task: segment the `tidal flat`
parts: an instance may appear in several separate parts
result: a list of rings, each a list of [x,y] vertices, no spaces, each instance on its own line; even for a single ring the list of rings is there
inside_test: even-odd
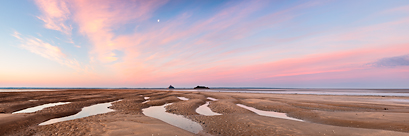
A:
[[[409,135],[409,111],[408,96],[350,95],[290,94],[237,92],[195,91],[128,89],[66,89],[53,91],[36,91],[0,92],[0,135],[150,135],[168,135],[177,136],[192,135],[213,136],[226,135],[312,135],[366,135],[370,136],[377,135]],[[43,125],[42,123],[55,119],[67,117],[80,113],[83,109],[98,104],[100,109],[91,110],[87,112],[97,111],[101,109],[107,112],[100,112],[96,115],[92,114],[69,120]],[[146,109],[155,114],[155,111],[150,111],[159,106],[158,116],[162,117],[166,115],[177,121],[179,117],[187,122],[175,125],[155,116],[147,116]],[[291,119],[279,118],[261,115],[248,109],[237,105],[254,108],[258,111],[275,112],[282,114]],[[53,103],[65,103],[45,108],[32,112],[22,113],[17,112],[34,107]],[[197,109],[201,106],[205,108],[215,113],[210,115],[197,113]]]

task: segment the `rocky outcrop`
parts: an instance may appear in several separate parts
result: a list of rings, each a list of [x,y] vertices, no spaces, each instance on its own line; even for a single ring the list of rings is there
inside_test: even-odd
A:
[[[197,86],[193,89],[211,89],[209,87],[203,86]]]
[[[176,89],[171,85],[167,88],[170,89]]]

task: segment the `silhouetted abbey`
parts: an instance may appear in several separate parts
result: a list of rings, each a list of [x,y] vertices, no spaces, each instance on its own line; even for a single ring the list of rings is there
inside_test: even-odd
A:
[[[193,89],[211,89],[209,87],[203,86],[197,86]]]

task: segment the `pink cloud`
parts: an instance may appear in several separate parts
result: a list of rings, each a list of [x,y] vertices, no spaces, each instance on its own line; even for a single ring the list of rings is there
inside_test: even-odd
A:
[[[72,30],[71,26],[66,24],[66,22],[69,18],[70,14],[71,14],[65,1],[47,0],[35,0],[35,2],[43,14],[41,15],[43,16],[38,16],[37,18],[45,22],[45,26],[46,28],[55,30],[60,31],[68,35],[70,35]]]
[[[88,37],[93,44],[93,48],[90,55],[94,55],[100,62],[105,63],[111,62],[116,60],[119,58],[114,57],[113,50],[122,50],[121,46],[117,44],[113,41],[115,35],[112,31],[119,25],[129,23],[129,21],[141,21],[146,20],[155,9],[161,5],[167,2],[165,1],[124,1],[120,2],[107,0],[89,1],[75,0],[77,1],[72,1],[73,8],[75,11],[74,15],[74,20],[78,23],[80,32]]]
[[[222,30],[226,29],[229,23],[225,22],[215,24],[211,24],[216,18],[240,9],[231,8],[229,12],[223,11],[212,18],[190,26],[187,26],[189,31],[174,31],[179,28],[180,22],[169,22],[168,27],[141,34],[137,34],[126,36],[120,36],[115,40],[122,45],[127,45],[133,50],[139,50],[140,52],[129,56],[135,57],[140,59],[129,59],[125,62],[113,67],[122,72],[124,76],[127,75],[126,81],[136,83],[146,83],[161,80],[173,79],[178,77],[185,82],[193,80],[211,80],[226,81],[243,80],[246,78],[266,78],[324,73],[349,71],[362,68],[362,65],[369,62],[376,52],[382,54],[379,50],[372,50],[368,47],[358,51],[352,49],[339,52],[334,52],[327,54],[320,54],[314,57],[307,54],[296,55],[294,59],[284,59],[280,61],[260,64],[247,64],[246,60],[253,62],[258,62],[250,59],[267,57],[271,57],[271,52],[264,51],[257,55],[247,58],[247,56],[238,56],[227,61],[228,56],[242,52],[248,52],[251,48],[245,49],[229,50],[226,52],[214,53],[220,43],[215,42],[211,42],[214,37],[221,37],[214,33],[206,34],[201,38],[202,42],[195,41],[190,43],[183,43],[190,46],[172,46],[175,48],[165,48],[168,50],[160,50],[160,46],[175,40],[182,39],[189,35],[195,35],[195,32],[205,32],[208,30]],[[283,16],[276,14],[260,18],[260,20],[282,18],[288,12],[292,13],[288,10],[285,12],[281,12]],[[258,22],[264,21],[255,21],[251,24],[239,25],[239,28],[246,28],[246,25],[250,26],[258,26]],[[253,27],[249,29],[240,30],[243,34],[258,28]],[[239,31],[234,30],[221,35],[233,34]],[[226,20],[234,20],[235,16],[230,17],[225,16]],[[367,52],[373,56],[360,57]],[[128,67],[134,65],[141,66],[134,69]],[[152,46],[138,45],[141,43],[147,43]],[[160,43],[155,43],[156,39],[163,39]],[[238,69],[227,65],[239,65]],[[137,43],[136,46],[132,47],[132,42]],[[211,48],[201,45],[212,45]],[[385,55],[390,55],[391,52],[386,52]],[[124,66],[128,70],[121,70]],[[245,17],[241,16],[237,21]],[[134,79],[139,76],[141,79]],[[165,59],[170,57],[172,60]],[[156,51],[152,54],[150,51]],[[139,39],[137,41],[131,39]],[[384,51],[389,49],[381,49]],[[353,62],[349,62],[352,58]],[[207,62],[202,64],[199,62]],[[208,61],[213,59],[215,61]]]
[[[287,77],[293,77],[295,78],[289,78],[295,81],[299,80],[297,76],[307,75],[328,74],[334,75],[335,73],[348,73],[346,78],[344,74],[335,74],[338,76],[319,76],[312,78],[308,78],[311,80],[336,79],[342,79],[358,77],[365,77],[370,75],[362,75],[354,71],[360,71],[366,69],[374,69],[364,65],[378,57],[385,56],[392,54],[407,54],[408,48],[407,44],[403,45],[397,45],[375,49],[367,48],[359,49],[350,51],[327,53],[320,54],[300,57],[301,58],[287,59],[274,62],[260,64],[233,68],[235,67],[221,66],[199,70],[193,70],[191,69],[170,74],[166,74],[157,79],[151,77],[146,81],[164,81],[162,82],[170,81],[182,84],[183,83],[198,83],[202,82],[207,83],[223,82],[224,81],[229,83],[249,81],[257,81],[263,79],[265,80],[274,78]],[[376,74],[373,76],[382,76]]]
[[[85,0],[61,1],[48,3],[39,0],[36,1],[44,14],[41,18],[46,24],[47,28],[64,32],[71,29],[65,23],[69,17],[78,25],[79,33],[87,37],[92,45],[89,55],[92,64],[100,64],[107,72],[106,76],[113,76],[116,84],[160,84],[170,82],[182,83],[215,82],[239,82],[278,78],[289,78],[297,76],[328,74],[334,74],[334,78],[343,77],[334,73],[349,73],[353,79],[354,72],[367,68],[364,64],[371,62],[383,57],[391,57],[392,54],[403,55],[408,53],[407,41],[404,36],[408,33],[399,31],[399,26],[408,25],[408,18],[403,18],[390,22],[348,29],[342,28],[282,39],[270,35],[253,39],[245,39],[263,30],[280,26],[287,26],[287,22],[299,16],[304,10],[320,4],[320,2],[306,2],[273,13],[255,17],[253,15],[267,7],[269,1],[241,2],[230,4],[211,17],[192,21],[189,12],[162,22],[158,25],[145,27],[141,29],[135,28],[132,34],[117,34],[113,32],[120,26],[130,23],[142,24],[151,18],[154,11],[168,1],[133,1]],[[114,52],[118,50],[124,52],[125,56],[121,58]],[[241,45],[237,44],[244,39],[251,44]],[[329,77],[318,76],[313,79],[324,79]],[[51,46],[43,46],[47,49],[54,50]],[[350,44],[345,41],[360,41]],[[58,54],[57,49],[53,52]]]

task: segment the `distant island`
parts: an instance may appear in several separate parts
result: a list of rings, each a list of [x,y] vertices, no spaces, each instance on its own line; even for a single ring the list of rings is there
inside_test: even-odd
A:
[[[167,88],[170,89],[176,89],[171,85]]]
[[[197,86],[193,89],[211,89],[209,87],[203,86]]]

